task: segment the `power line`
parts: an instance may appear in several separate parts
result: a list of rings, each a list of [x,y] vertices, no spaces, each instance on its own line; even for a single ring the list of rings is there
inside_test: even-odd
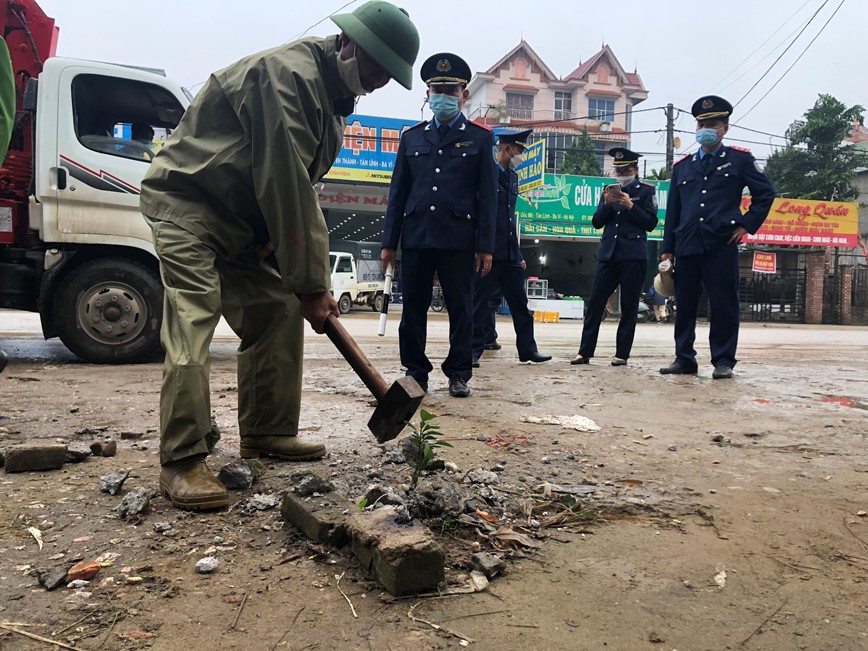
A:
[[[812,0],[805,0],[805,2],[788,18],[761,44],[743,60],[729,73],[711,87],[716,88],[735,72],[766,45],[769,41]],[[751,68],[722,89],[723,90],[742,78],[746,73],[754,68]],[[759,61],[761,62],[777,49],[778,45],[768,55]],[[785,39],[781,44],[787,40]]]
[[[767,97],[792,69],[822,33],[843,5],[846,0],[841,0],[838,6],[816,35],[808,44],[801,53],[790,66],[772,86],[742,117],[747,115]]]
[[[759,84],[771,71],[774,67],[787,52],[792,47],[823,8],[827,5],[830,0],[823,0],[822,4],[811,17],[805,25],[785,49],[775,60],[757,81],[738,101],[734,106],[738,106]]]
[[[296,40],[304,36],[308,32],[312,29],[325,21],[338,12],[352,5],[360,0],[351,0],[339,8],[324,17],[285,43],[287,43]]]

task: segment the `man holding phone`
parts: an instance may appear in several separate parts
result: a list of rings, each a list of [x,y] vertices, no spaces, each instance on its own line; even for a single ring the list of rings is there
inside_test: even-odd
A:
[[[618,182],[607,186],[592,220],[595,229],[604,229],[597,255],[597,264],[584,322],[581,343],[577,356],[570,363],[574,365],[588,364],[595,351],[601,322],[608,298],[620,284],[621,290],[621,316],[616,337],[616,355],[610,363],[614,366],[625,366],[629,357],[634,337],[640,295],[647,267],[647,233],[653,230],[658,224],[655,186],[638,180],[638,159],[641,155],[626,148],[616,147],[607,153],[614,158],[615,176]]]
[[[698,153],[684,157],[674,165],[668,200],[661,260],[677,259],[677,278],[675,288],[677,306],[675,328],[676,360],[659,371],[664,374],[696,374],[695,327],[701,288],[705,287],[711,307],[709,340],[714,379],[730,379],[735,365],[739,325],[738,280],[738,246],[745,234],[756,233],[768,215],[775,197],[775,188],[747,149],[723,145],[722,140],[728,129],[733,106],[720,96],[704,96],[692,105],[692,113],[696,120],[696,139],[701,148]],[[750,191],[751,201],[747,214],[742,215],[740,208],[744,186]]]

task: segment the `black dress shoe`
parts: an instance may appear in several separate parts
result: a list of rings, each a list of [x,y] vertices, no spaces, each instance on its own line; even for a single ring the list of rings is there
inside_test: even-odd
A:
[[[733,371],[731,367],[719,365],[714,368],[712,375],[712,379],[728,379],[733,377]]]
[[[524,356],[520,356],[520,361],[524,363],[542,363],[548,361],[552,359],[552,357],[548,355],[543,355],[536,351]]]
[[[571,365],[588,365],[590,362],[590,358],[582,357],[583,356],[578,356],[573,359],[570,362]]]
[[[451,378],[449,386],[449,394],[453,397],[468,397],[470,394],[470,390],[465,381],[459,378]]]
[[[479,368],[480,366],[480,359],[477,357],[473,357],[472,360],[472,368]]]
[[[484,345],[484,350],[498,350],[502,349],[502,345],[498,343],[496,341],[491,343],[487,344]]]
[[[686,366],[677,361],[676,361],[666,367],[660,368],[659,371],[662,374],[696,374],[698,369],[695,367]]]
[[[626,359],[614,358],[611,362],[611,366],[625,366],[627,365],[627,361]]]

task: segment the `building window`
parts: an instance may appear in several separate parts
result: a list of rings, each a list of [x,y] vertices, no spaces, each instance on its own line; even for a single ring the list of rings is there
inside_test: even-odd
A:
[[[614,100],[608,100],[592,98],[589,98],[589,106],[588,115],[590,119],[605,121],[614,122],[614,108],[615,104]]]
[[[567,91],[555,91],[554,96],[554,120],[571,120],[574,116],[572,112],[572,93]]]
[[[527,74],[527,62],[523,59],[520,58],[515,61],[515,65],[514,70],[515,78],[524,80],[528,79]]]
[[[518,93],[508,93],[506,95],[506,102],[510,117],[518,119],[529,120],[533,118],[533,95],[522,94]]]

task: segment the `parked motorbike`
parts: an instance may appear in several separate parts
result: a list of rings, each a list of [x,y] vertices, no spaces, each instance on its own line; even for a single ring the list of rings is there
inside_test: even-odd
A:
[[[651,298],[643,293],[640,303],[640,317],[636,320],[640,323],[647,321],[659,321]],[[675,303],[674,298],[667,298],[665,303],[666,307],[666,315],[662,322],[670,322],[674,321],[675,311]],[[644,319],[642,317],[644,307]]]
[[[445,301],[443,296],[442,287],[435,285],[432,291],[431,309],[436,312],[440,312],[444,310],[445,306]]]

